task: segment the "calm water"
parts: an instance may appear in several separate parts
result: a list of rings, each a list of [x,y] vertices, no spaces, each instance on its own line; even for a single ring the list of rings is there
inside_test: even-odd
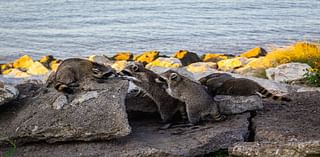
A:
[[[187,49],[201,54],[205,52],[228,53],[236,54],[244,50],[257,46],[270,47],[270,44],[285,45],[301,40],[320,40],[320,0],[263,0],[104,0],[0,0],[0,61],[6,61],[23,54],[27,54],[37,57],[47,54],[52,54],[60,57],[83,56],[91,54],[105,54],[110,55],[120,51],[130,51],[135,53],[155,49],[165,53],[170,54],[180,49]]]

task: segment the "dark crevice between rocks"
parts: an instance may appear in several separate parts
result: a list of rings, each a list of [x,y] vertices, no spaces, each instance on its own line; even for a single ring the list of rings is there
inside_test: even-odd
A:
[[[227,149],[220,149],[220,150],[214,152],[201,156],[198,157],[228,157],[229,155],[229,154]]]
[[[250,117],[248,119],[249,124],[248,127],[249,134],[245,142],[254,142],[255,140],[255,133],[256,135],[255,130],[256,129],[253,123],[253,119],[257,114],[257,112],[255,111],[250,111]]]

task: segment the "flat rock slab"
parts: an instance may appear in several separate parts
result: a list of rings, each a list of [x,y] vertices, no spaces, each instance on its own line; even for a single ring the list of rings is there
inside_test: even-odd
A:
[[[254,117],[253,122],[255,129],[255,141],[267,141],[271,142],[288,141],[299,141],[320,140],[320,92],[302,92],[298,93],[291,93],[288,97],[294,100],[286,105],[267,103],[265,105],[265,110],[257,113],[256,117]]]
[[[299,92],[288,95],[293,101],[285,105],[271,103],[266,101],[264,110],[257,112],[257,115],[253,119],[253,132],[255,133],[254,142],[239,143],[234,146],[229,148],[229,154],[233,156],[254,157],[267,157],[280,156],[287,157],[296,156],[302,157],[306,156],[311,157],[320,156],[320,101],[319,103],[320,92]]]
[[[127,92],[128,82],[124,80],[113,79],[108,81],[105,83],[97,83],[92,81],[88,82],[88,87],[83,87],[84,89],[80,92],[66,97],[63,93],[58,92],[54,89],[50,89],[46,92],[42,92],[33,98],[28,97],[21,102],[13,102],[14,105],[2,112],[0,118],[0,142],[6,142],[7,139],[14,141],[18,144],[21,143],[32,142],[41,140],[49,142],[64,141],[75,141],[73,140],[87,141],[99,139],[103,139],[107,140],[125,136],[129,134],[131,130],[129,125],[125,108],[125,96]],[[70,98],[74,96],[74,100]]]
[[[38,156],[56,157],[83,156],[104,156],[138,156],[142,157],[149,156],[191,156],[202,155],[222,149],[225,149],[237,142],[245,141],[248,134],[248,123],[247,119],[250,115],[247,113],[241,115],[231,116],[226,121],[222,122],[201,125],[194,127],[179,127],[166,130],[158,130],[161,125],[155,120],[150,119],[142,121],[135,121],[131,122],[132,132],[129,136],[109,141],[92,142],[62,143],[50,144],[46,143],[32,144],[18,147],[16,150],[15,156],[23,157]],[[6,150],[9,148],[3,149],[1,150]]]
[[[268,143],[250,142],[246,143],[236,144],[233,148],[229,149],[229,154],[236,157],[273,157],[277,156],[286,157],[315,157],[320,156],[320,142],[318,139],[318,141],[296,142],[290,142],[282,143],[274,142]]]

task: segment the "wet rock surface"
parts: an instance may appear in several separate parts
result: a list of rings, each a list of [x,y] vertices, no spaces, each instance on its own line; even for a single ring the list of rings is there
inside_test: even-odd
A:
[[[62,157],[77,156],[191,156],[202,155],[222,149],[225,149],[229,147],[234,143],[244,141],[248,133],[248,120],[249,114],[243,114],[241,115],[231,116],[227,121],[184,128],[180,127],[166,130],[159,130],[159,127],[164,124],[159,124],[157,119],[147,118],[142,121],[140,120],[134,120],[130,122],[132,129],[132,134],[126,137],[109,141],[84,142],[70,143],[60,143],[52,144],[44,143],[32,144],[18,147],[16,151],[15,155],[20,157],[41,156],[58,156]]]
[[[29,97],[21,101],[17,101],[12,103],[11,107],[1,111],[0,122],[0,130],[1,136],[0,143],[4,142],[8,139],[13,141],[17,144],[36,141],[45,141],[49,142],[64,141],[76,141],[74,140],[87,141],[101,139],[105,139],[106,140],[125,136],[129,134],[131,130],[129,125],[125,108],[124,101],[128,86],[128,82],[124,80],[114,79],[110,79],[105,83],[101,84],[91,81],[79,92],[74,95],[66,95],[53,89],[49,89],[45,92],[43,91],[34,97]]]

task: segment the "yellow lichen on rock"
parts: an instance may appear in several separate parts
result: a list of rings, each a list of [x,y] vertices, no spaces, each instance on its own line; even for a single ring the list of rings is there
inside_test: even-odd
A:
[[[156,66],[161,67],[176,68],[181,67],[182,65],[180,60],[176,58],[165,58],[161,57],[152,62],[146,65],[146,68],[150,69],[151,67]]]
[[[218,64],[218,68],[221,70],[226,71],[232,71],[237,68],[243,67],[247,62],[247,59],[243,57],[235,57],[237,58],[228,59],[219,61],[217,64]]]
[[[267,54],[264,60],[263,59],[263,64],[267,67],[274,67],[283,64],[291,62],[295,62],[306,63],[313,67],[317,65],[315,64],[320,61],[320,44],[316,43],[308,42],[298,42],[293,45],[283,48],[276,48]]]
[[[34,62],[32,58],[30,56],[26,55],[23,56],[13,62],[13,67],[16,68],[28,69]]]
[[[240,53],[240,57],[250,58],[254,58],[262,56],[265,56],[267,53],[267,51],[260,47],[256,47],[254,48],[249,50],[241,54]]]
[[[118,72],[123,71],[121,70],[125,69],[125,67],[130,63],[126,61],[116,61],[115,63],[110,66]]]
[[[92,55],[88,57],[88,61],[89,59],[90,61],[94,62],[96,55]]]
[[[140,62],[144,64],[146,64],[150,63],[156,59],[157,59],[160,53],[159,51],[147,51],[143,53],[134,57],[134,60],[138,62]]]
[[[1,64],[0,69],[1,73],[2,73],[7,70],[13,68],[13,64],[12,63],[8,63],[6,64]]]
[[[176,52],[174,56],[174,58],[176,58],[181,59],[185,57],[188,52],[189,54],[189,51],[187,50],[180,50]]]
[[[226,56],[223,54],[218,54],[206,53],[208,54],[204,54],[202,57],[202,61],[207,62],[219,62],[217,61],[228,59],[228,56]]]
[[[247,60],[247,64],[244,66],[249,67],[250,67],[254,69],[267,68],[263,63],[262,65],[264,58],[265,57],[260,57],[258,58],[251,58]]]
[[[118,53],[112,57],[113,60],[120,61],[129,61],[133,59],[133,54],[129,52],[120,52]]]
[[[8,69],[10,70],[6,70],[5,73],[2,74],[9,76],[9,77],[20,78],[24,78],[32,76],[28,74],[28,73],[20,71],[19,69]]]
[[[193,52],[189,52],[188,50],[180,50],[176,52],[173,57],[176,58],[180,59],[182,63],[183,66],[187,66],[188,65],[196,62],[200,62],[201,60],[197,54]]]
[[[61,62],[62,61],[54,60],[56,61],[52,61],[50,64],[50,68],[52,71],[56,71],[58,68]]]
[[[45,56],[40,59],[39,62],[43,64],[46,68],[50,68],[50,66],[51,62],[52,62],[56,60],[52,55],[47,55],[49,56]]]
[[[33,62],[35,63],[31,65],[27,71],[28,74],[35,75],[43,75],[48,73],[49,71],[42,63],[38,62]]]
[[[217,64],[212,62],[196,62],[198,63],[194,63],[187,66],[187,70],[190,72],[194,73],[198,73],[202,72],[200,73],[211,71],[209,70],[217,69]]]

